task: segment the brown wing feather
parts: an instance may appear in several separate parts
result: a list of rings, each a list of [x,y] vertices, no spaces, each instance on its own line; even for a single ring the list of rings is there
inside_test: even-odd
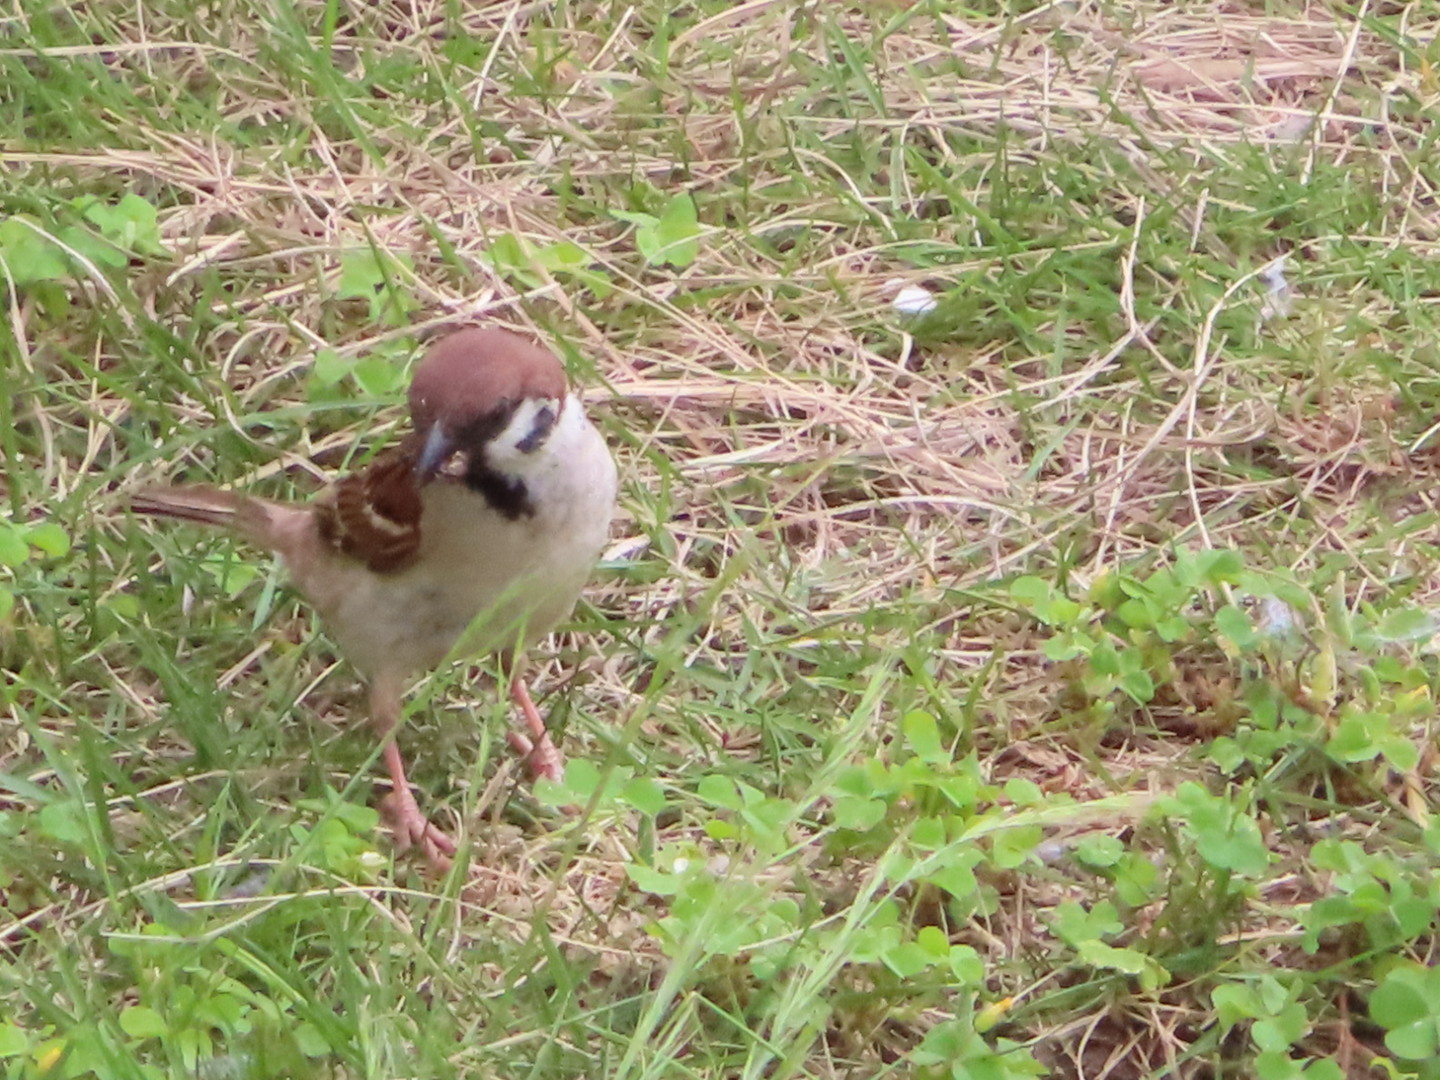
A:
[[[338,481],[315,506],[321,536],[336,549],[360,561],[376,573],[394,573],[412,565],[420,546],[422,502],[413,473],[420,443],[413,439],[377,457],[369,466]]]

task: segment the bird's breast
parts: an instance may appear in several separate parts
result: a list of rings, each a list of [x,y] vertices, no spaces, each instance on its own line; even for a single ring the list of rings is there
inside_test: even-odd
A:
[[[348,658],[365,673],[402,669],[409,675],[435,666],[452,653],[478,654],[523,648],[548,632],[569,613],[607,538],[616,490],[615,467],[598,433],[589,427],[593,440],[571,467],[558,461],[525,478],[535,512],[511,518],[499,512],[479,493],[460,482],[437,481],[424,489],[420,552],[411,566],[397,573],[361,575],[334,617],[326,620]],[[375,620],[376,611],[395,613],[391,619]]]

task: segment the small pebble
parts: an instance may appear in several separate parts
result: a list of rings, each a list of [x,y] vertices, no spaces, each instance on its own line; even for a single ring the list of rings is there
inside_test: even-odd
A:
[[[899,290],[892,303],[895,310],[905,315],[922,315],[934,310],[938,306],[938,302],[930,291],[923,286],[907,285]]]

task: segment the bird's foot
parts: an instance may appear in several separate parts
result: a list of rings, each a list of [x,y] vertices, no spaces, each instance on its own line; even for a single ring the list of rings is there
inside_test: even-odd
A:
[[[558,783],[563,780],[564,770],[563,759],[548,732],[542,731],[537,741],[528,736],[512,729],[507,735],[508,743],[525,764],[532,780],[547,779]]]
[[[404,853],[413,846],[419,848],[430,871],[437,876],[447,873],[457,849],[454,840],[427,819],[421,811],[408,787],[398,787],[381,800],[380,809],[393,834],[397,851]]]
[[[533,781],[543,778],[559,783],[563,778],[563,760],[550,735],[523,681],[517,673],[511,679],[511,697],[521,711],[528,734],[512,730],[507,735],[509,743],[525,763]]]

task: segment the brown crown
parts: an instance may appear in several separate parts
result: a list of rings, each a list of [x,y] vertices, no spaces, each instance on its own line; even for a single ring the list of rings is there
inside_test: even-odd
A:
[[[506,330],[471,328],[452,333],[432,345],[416,370],[409,392],[409,406],[417,430],[424,431],[440,420],[445,431],[453,435],[488,416],[509,410],[517,402],[528,397],[562,398],[567,390],[566,372],[558,359],[550,350]]]

